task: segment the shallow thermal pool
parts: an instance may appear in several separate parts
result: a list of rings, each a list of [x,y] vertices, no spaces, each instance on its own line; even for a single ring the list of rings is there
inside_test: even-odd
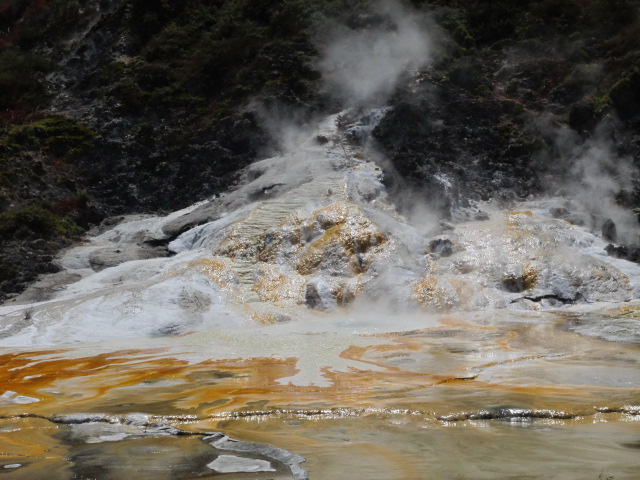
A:
[[[274,338],[260,329],[218,335],[210,332],[154,340],[122,350],[103,344],[53,350],[5,352],[1,389],[17,393],[3,396],[0,426],[0,449],[7,478],[66,478],[128,478],[135,471],[138,478],[204,478],[222,475],[243,479],[240,473],[219,473],[206,466],[225,453],[211,448],[202,438],[206,432],[222,432],[235,439],[277,446],[304,457],[309,478],[489,478],[617,478],[636,478],[640,467],[639,346],[573,333],[566,318],[552,314],[514,319],[507,314],[473,321],[449,316],[436,317],[431,328],[393,333],[314,332]],[[258,343],[265,356],[206,360],[201,352],[220,348],[257,348]],[[299,358],[310,355],[304,362],[324,362],[337,351],[341,362],[323,368],[324,384],[316,385],[314,371],[300,378]],[[134,412],[144,412],[143,425],[165,424],[181,431],[166,434],[153,429],[127,430],[126,422],[114,420]],[[273,470],[248,474],[247,478],[294,478],[286,465],[275,465]],[[78,425],[55,417],[84,413]],[[311,343],[326,346],[328,353],[308,347]],[[91,413],[108,414],[94,422]],[[73,432],[78,426],[96,431]]]

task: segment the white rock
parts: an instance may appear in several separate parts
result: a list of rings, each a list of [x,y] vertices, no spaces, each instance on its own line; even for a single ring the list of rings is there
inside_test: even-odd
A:
[[[211,469],[221,473],[246,472],[252,472],[275,471],[271,466],[270,462],[264,460],[247,458],[228,455],[220,455],[217,459],[207,465]]]
[[[27,404],[40,402],[40,399],[17,394],[17,392],[11,391],[7,391],[0,396],[0,400],[3,400],[9,403],[16,404]]]

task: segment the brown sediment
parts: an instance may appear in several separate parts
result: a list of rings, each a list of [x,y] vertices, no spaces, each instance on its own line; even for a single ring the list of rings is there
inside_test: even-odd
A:
[[[513,364],[520,362],[526,361],[546,359],[546,355],[529,355],[527,356],[521,356],[504,360],[495,361],[482,364],[477,366],[480,368],[488,368],[496,366],[508,365]]]
[[[530,211],[511,211],[507,213],[507,216],[524,216],[528,217],[533,218],[534,214]]]
[[[436,275],[432,275],[432,269],[428,266],[423,276],[412,285],[411,292],[412,299],[425,310],[437,313],[448,313],[455,310],[462,311],[472,309],[472,301],[475,295],[479,291],[483,291],[484,287],[474,280],[470,280]]]
[[[238,295],[228,287],[240,281],[229,265],[224,262],[221,258],[205,258],[189,262],[188,267],[206,276],[217,283],[219,285],[235,295]]]
[[[430,297],[432,297],[438,285],[438,278],[434,276],[429,275],[424,278],[415,284],[412,289],[412,292],[417,300],[422,303],[428,301]]]
[[[325,250],[332,244],[341,244],[343,240],[342,227],[344,226],[344,222],[331,227],[324,233],[322,237],[316,240],[308,246],[306,251],[297,263],[295,267],[298,272],[302,275],[308,275],[314,272],[322,262],[324,250]]]
[[[388,377],[392,376],[393,380],[396,385],[401,384],[408,392],[413,388],[422,388],[452,382],[472,380],[476,376],[471,376],[465,377],[409,371],[398,367],[389,366],[382,363],[364,359],[363,357],[372,350],[378,352],[386,352],[400,350],[418,351],[422,349],[422,345],[404,338],[398,341],[403,345],[379,345],[367,347],[357,347],[353,346],[341,353],[339,356],[377,367],[381,371],[374,371],[358,372],[358,376],[364,374],[372,380],[378,379],[382,382]],[[333,380],[339,385],[345,374],[339,374]]]
[[[13,431],[0,433],[0,461],[6,460],[7,456],[16,459],[26,459],[30,457],[41,456],[46,456],[47,451],[52,445],[51,439],[46,434],[45,430],[57,430],[56,426],[51,424],[47,419],[29,418],[27,419],[12,419],[11,422],[14,427]]]
[[[158,356],[159,352],[123,351],[89,357],[60,359],[37,358],[47,354],[42,352],[35,352],[1,355],[0,360],[6,367],[0,374],[0,392],[11,391],[40,400],[26,405],[2,405],[2,411],[8,416],[26,411],[45,414],[70,410],[93,411],[97,408],[113,406],[135,399],[139,409],[144,403],[140,397],[147,391],[153,391],[153,398],[146,400],[165,404],[168,411],[160,412],[166,414],[176,411],[208,410],[223,407],[229,409],[241,408],[253,401],[268,398],[280,399],[304,394],[305,387],[294,388],[277,384],[277,379],[294,375],[297,371],[295,367],[296,359],[257,358],[246,360],[207,361],[196,364],[170,357]],[[160,380],[171,381],[177,385],[153,389],[153,383]],[[203,374],[198,378],[195,373]]]
[[[286,275],[281,272],[273,265],[265,264],[261,264],[257,271],[257,277],[253,286],[252,290],[257,293],[261,301],[277,305],[285,304],[289,303],[294,305],[302,302],[304,295],[304,287],[305,281],[303,277],[290,274]]]
[[[183,431],[197,433],[221,431],[237,440],[273,445],[301,455],[308,460],[301,466],[309,471],[311,479],[362,478],[413,480],[420,478],[475,478],[471,472],[478,471],[478,465],[492,479],[505,478],[514,472],[540,471],[540,458],[557,458],[555,463],[571,461],[577,466],[590,458],[592,463],[578,473],[579,478],[590,478],[589,473],[601,460],[604,448],[612,465],[626,465],[625,473],[615,477],[634,479],[637,425],[631,425],[614,412],[608,425],[589,417],[571,417],[569,412],[538,411],[509,413],[506,408],[492,411],[462,412],[441,417],[436,414],[426,421],[414,412],[399,413],[383,412],[354,416],[284,417],[277,415],[259,417],[221,418],[202,419],[185,423],[176,420],[173,425]],[[72,478],[84,459],[77,455],[87,446],[70,442],[64,433],[74,428],[62,425],[48,426],[45,420],[31,418],[14,421],[21,429],[4,438],[0,434],[0,449],[9,454],[1,459],[2,463],[20,463],[24,466],[14,474],[8,473],[7,478]],[[153,478],[153,468],[158,468],[157,453],[170,451],[178,458],[201,465],[210,448],[200,435],[142,439],[145,449],[137,449],[144,457],[131,457],[131,441],[107,442],[89,446],[96,460],[117,461],[121,474],[118,478]],[[539,419],[554,428],[515,429],[510,423],[484,421],[491,418]],[[547,471],[544,478],[576,478],[574,470],[559,476]],[[472,466],[474,470],[461,470],[458,476],[452,467],[462,462]],[[524,455],[524,460],[512,456],[526,452],[539,452],[542,447],[545,455]],[[25,445],[29,456],[13,456],[20,445]],[[501,471],[494,470],[497,461],[502,463],[512,461]]]
[[[372,426],[378,429],[385,424],[379,425],[370,419],[360,418],[356,419],[358,425],[366,424],[366,428],[359,428],[348,420],[344,430],[338,427],[339,432],[336,433],[333,419],[303,419],[296,426],[286,425],[276,418],[269,417],[258,420],[254,418],[226,420],[205,420],[185,427],[194,430],[222,430],[237,439],[251,442],[272,443],[276,442],[283,448],[302,454],[307,460],[303,465],[310,473],[310,478],[317,479],[358,478],[388,478],[408,480],[419,478],[424,478],[416,468],[414,462],[409,462],[405,451],[394,443],[374,442],[365,432],[371,431]],[[370,474],[362,473],[358,465],[366,465],[366,469]]]
[[[3,478],[16,479],[55,479],[69,478],[73,476],[68,458],[69,450],[66,445],[62,444],[56,436],[59,432],[59,427],[42,418],[18,418],[20,419],[3,420],[2,426],[10,431],[0,433],[0,473]],[[18,464],[22,466],[14,472],[1,467],[8,464]]]
[[[264,313],[253,312],[251,315],[251,319],[256,323],[264,325],[272,325],[283,322],[283,321],[287,321],[287,317],[282,316],[275,313]]]
[[[159,351],[124,351],[79,358],[47,358],[52,354],[56,355],[66,353],[60,350],[52,352],[26,352],[0,355],[0,362],[4,367],[0,372],[0,391],[16,391],[19,395],[31,396],[41,401],[30,405],[30,409],[34,406],[39,407],[55,401],[56,395],[49,393],[47,389],[62,387],[66,382],[75,381],[100,377],[100,382],[89,381],[82,389],[82,404],[91,399],[102,398],[109,390],[138,383],[144,380],[174,375],[189,364],[185,361],[158,358]],[[76,403],[71,399],[69,403]]]
[[[364,287],[360,276],[355,278],[355,282],[342,281],[332,285],[331,293],[338,306],[342,307],[347,306],[353,302],[357,297],[363,291]]]
[[[498,391],[506,393],[512,393],[525,394],[528,396],[546,398],[550,396],[560,396],[579,395],[584,392],[584,389],[570,386],[551,386],[529,385],[524,386],[509,384],[501,384],[474,380],[474,389],[481,391]]]
[[[532,262],[528,262],[523,269],[523,284],[524,290],[530,290],[535,288],[537,284],[539,276],[539,272],[537,266]]]
[[[402,338],[396,344],[382,345],[376,345],[367,347],[355,346],[351,346],[340,354],[340,358],[355,360],[359,362],[369,364],[392,371],[398,371],[402,370],[397,367],[386,366],[377,362],[363,359],[364,355],[371,351],[380,352],[386,352],[399,350],[408,351],[418,351],[423,347],[412,339]]]
[[[346,347],[338,356],[353,363],[354,367],[341,371],[328,366],[317,365],[330,386],[296,386],[282,380],[298,374],[297,357],[282,358],[266,357],[189,362],[167,348],[131,350],[80,356],[82,350],[60,350],[6,353],[0,356],[0,395],[8,390],[40,401],[26,404],[0,403],[0,413],[6,416],[27,413],[46,415],[76,412],[105,412],[141,411],[161,415],[208,415],[220,412],[240,412],[260,409],[319,407],[378,408],[422,402],[421,409],[436,408],[455,388],[457,405],[473,407],[478,394],[487,395],[488,403],[502,402],[509,398],[517,398],[527,406],[539,402],[560,408],[610,398],[627,398],[639,389],[533,383],[524,385],[518,375],[494,382],[477,377],[486,368],[515,365],[522,362],[548,359],[548,355],[522,354],[512,358],[487,362],[485,357],[461,356],[451,356],[449,346],[466,345],[508,351],[516,350],[520,331],[501,331],[486,338],[484,332],[494,332],[497,328],[470,324],[463,317],[445,316],[438,319],[443,326],[408,332],[369,335],[385,339],[384,344]],[[398,366],[389,360],[398,356],[422,359],[414,370],[408,362]],[[432,333],[452,329],[454,336],[447,335],[445,343]]]
[[[499,346],[502,350],[511,352],[512,348],[509,344],[511,341],[519,337],[518,333],[514,331],[505,332],[505,337],[496,340],[495,344]]]
[[[372,222],[364,217],[358,218],[356,211],[356,217],[352,219],[352,213],[344,207],[338,208],[335,204],[314,212],[311,218],[318,222],[324,232],[322,236],[311,243],[296,264],[297,271],[303,275],[308,275],[316,270],[324,258],[326,251],[333,247],[339,248],[344,254],[352,271],[344,273],[358,274],[365,272],[368,267],[367,259],[356,259],[356,254],[364,254],[383,245],[388,241],[386,237],[380,233]],[[336,209],[340,211],[331,215],[323,215]]]
[[[412,288],[412,297],[417,303],[423,307],[432,309],[436,312],[446,312],[450,310],[459,303],[459,299],[455,296],[450,295],[448,291],[442,287],[439,277],[433,276],[427,276],[414,284]]]
[[[398,350],[420,351],[424,346],[413,340],[406,338],[397,339],[403,345],[381,345],[366,347],[350,347],[339,356],[377,367],[383,371],[368,371],[366,375],[372,378],[393,375],[394,383],[402,383],[407,392],[411,390],[411,385],[415,388],[421,388],[449,383],[466,382],[474,381],[473,388],[479,390],[497,390],[515,393],[525,393],[529,395],[575,394],[585,389],[572,386],[523,386],[500,383],[477,381],[479,374],[472,374],[463,376],[413,372],[370,360],[365,359],[364,356],[372,351],[383,352]],[[543,355],[537,356],[525,356],[501,361],[491,362],[475,366],[473,370],[480,371],[486,368],[503,365],[514,364],[520,362],[547,358]],[[505,342],[518,336],[514,331],[509,336],[498,341]],[[339,382],[339,378],[334,379]]]
[[[386,470],[394,473],[395,478],[405,479],[418,478],[421,476],[417,469],[407,462],[406,456],[401,454],[392,446],[387,446],[376,443],[360,443],[349,448],[351,455],[356,455],[371,459],[375,458],[377,463],[388,463]]]
[[[474,324],[476,323],[471,323],[467,320],[461,317],[454,315],[442,315],[437,317],[439,322],[446,327],[464,328],[467,329],[483,331],[499,331],[496,327]],[[438,328],[443,328],[441,327],[435,327]]]
[[[560,475],[553,471],[557,466],[545,471],[539,478],[590,478],[589,470],[599,471],[592,466],[602,461],[602,449],[608,448],[617,461],[627,465],[627,474],[618,476],[629,480],[636,477],[633,473],[636,462],[633,456],[637,450],[622,451],[616,441],[631,441],[637,432],[637,425],[624,424],[624,420],[612,413],[609,425],[588,416],[567,419],[562,412],[552,412],[551,418],[539,420],[552,428],[515,429],[511,422],[455,421],[424,421],[420,416],[412,415],[373,414],[354,417],[251,417],[227,420],[212,420],[195,423],[194,428],[223,430],[237,439],[274,443],[307,457],[305,464],[313,479],[359,478],[413,480],[420,478],[476,478],[480,467],[486,478],[501,479],[518,474],[526,476],[533,471],[537,473],[542,470],[540,458],[556,458],[560,463],[573,462],[581,467],[586,460],[594,464],[579,472],[566,470]],[[501,471],[495,471],[496,462],[511,462]],[[453,472],[455,465],[471,465],[470,469]],[[539,436],[539,442],[530,440],[532,435]],[[461,414],[460,418],[476,415]],[[539,455],[542,448],[547,453]]]
[[[626,305],[621,307],[613,308],[609,310],[602,313],[603,316],[609,318],[613,318],[622,316],[626,318],[632,318],[630,319],[640,320],[640,305],[636,304],[637,305]]]
[[[362,359],[367,350],[354,347],[344,352],[344,357],[380,368],[384,371],[359,370],[339,372],[324,367],[323,373],[333,384],[329,387],[283,385],[277,380],[295,375],[297,359],[257,358],[202,362],[190,365],[187,361],[157,355],[161,352],[126,351],[79,358],[43,358],[45,352],[35,352],[1,355],[0,360],[6,367],[0,374],[0,392],[9,390],[41,400],[27,405],[6,405],[1,408],[6,415],[19,414],[26,411],[44,415],[69,411],[94,411],[113,408],[120,404],[134,403],[143,410],[145,401],[160,405],[157,413],[166,414],[180,412],[207,414],[219,410],[238,411],[264,400],[268,405],[320,403],[330,405],[371,406],[371,396],[382,384],[385,389],[412,389],[455,380],[448,376],[416,373]],[[168,380],[177,384],[154,388],[154,381]],[[403,347],[380,347],[380,352]],[[420,347],[405,344],[403,348],[416,349]]]

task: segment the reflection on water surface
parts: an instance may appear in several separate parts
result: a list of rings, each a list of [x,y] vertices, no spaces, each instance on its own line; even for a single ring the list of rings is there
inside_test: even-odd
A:
[[[228,452],[217,451],[202,438],[206,432],[219,431],[239,440],[275,445],[305,457],[310,478],[456,478],[473,479],[529,478],[596,479],[600,473],[633,479],[640,465],[637,448],[640,437],[638,345],[612,342],[566,330],[564,320],[550,316],[534,322],[511,315],[501,320],[440,318],[441,327],[374,335],[361,346],[349,346],[350,333],[340,356],[350,362],[348,368],[326,366],[320,369],[330,386],[285,384],[281,379],[294,378],[300,368],[296,357],[274,355],[255,358],[197,360],[187,354],[190,350],[215,349],[215,335],[193,335],[157,340],[153,348],[92,352],[92,348],[11,352],[1,356],[0,386],[2,407],[0,434],[3,474],[9,478],[129,478],[134,470],[138,478],[245,478],[239,473],[220,473],[207,466]],[[142,419],[150,425],[161,423],[193,435],[130,431],[109,416],[127,415],[134,411],[152,415]],[[90,433],[92,427],[61,423],[60,416],[79,412],[101,414],[97,432]],[[270,470],[245,474],[250,478],[293,478],[288,466],[279,463]],[[318,342],[342,344],[336,332],[316,332],[312,337]],[[218,341],[240,342],[247,333],[227,334]]]

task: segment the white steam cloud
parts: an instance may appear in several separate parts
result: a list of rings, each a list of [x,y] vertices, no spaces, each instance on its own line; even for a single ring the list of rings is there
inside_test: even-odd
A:
[[[556,188],[560,187],[561,193],[577,205],[583,216],[583,220],[587,226],[597,231],[601,229],[607,220],[614,222],[616,229],[616,242],[636,244],[640,241],[640,226],[635,214],[618,203],[617,196],[622,190],[633,190],[633,179],[638,177],[638,172],[629,159],[616,154],[606,120],[597,128],[593,136],[585,140],[580,139],[576,132],[567,127],[555,128],[552,134],[558,147],[560,155],[570,167],[566,175],[554,182]],[[549,130],[548,118],[540,122],[538,126],[543,130]]]
[[[290,108],[283,107],[280,105],[268,106],[258,101],[253,101],[249,104],[248,108],[255,116],[260,125],[274,143],[261,154],[268,156],[276,154],[286,154],[295,151],[302,145],[308,142],[317,127],[318,117]]]
[[[428,33],[429,29],[426,16],[397,0],[377,2],[374,6],[375,21],[372,26],[356,30],[343,25],[337,27],[337,32],[326,41],[320,40],[321,58],[317,65],[331,94],[351,106],[361,106],[384,102],[388,98],[403,75],[410,70],[419,68],[427,63],[430,57],[432,41]]]
[[[572,185],[572,195],[587,211],[596,215],[592,222],[592,228],[601,229],[605,220],[613,220],[617,230],[616,240],[620,242],[638,244],[640,231],[637,218],[634,213],[618,204],[616,197],[620,191],[632,189],[631,179],[637,174],[629,159],[617,157],[610,144],[595,142],[589,142],[578,152],[577,160],[571,172],[577,182]]]
[[[321,75],[329,95],[338,101],[340,108],[357,111],[375,108],[385,103],[403,77],[409,77],[412,72],[424,66],[430,59],[436,31],[440,34],[428,14],[417,10],[401,0],[376,0],[367,15],[359,17],[355,22],[359,25],[353,28],[330,20],[314,35],[320,54],[315,64]],[[320,119],[319,115],[303,110],[296,110],[278,103],[269,105],[255,99],[246,107],[255,114],[260,125],[273,142],[261,152],[261,156],[291,153],[309,141]]]

